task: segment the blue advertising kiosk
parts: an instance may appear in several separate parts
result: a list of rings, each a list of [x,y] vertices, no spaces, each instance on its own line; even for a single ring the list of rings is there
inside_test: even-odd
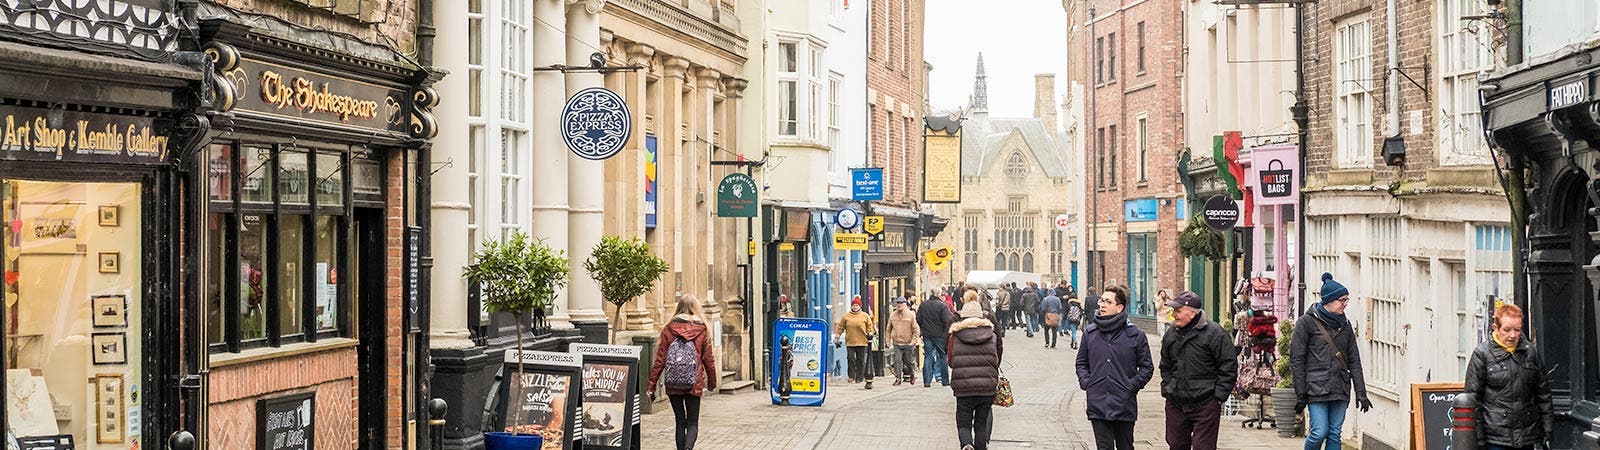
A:
[[[773,404],[783,404],[803,406],[821,406],[826,396],[828,367],[826,363],[831,339],[831,332],[826,321],[812,318],[778,318],[774,325],[774,341],[771,346],[775,350],[771,368],[772,378],[769,390]]]

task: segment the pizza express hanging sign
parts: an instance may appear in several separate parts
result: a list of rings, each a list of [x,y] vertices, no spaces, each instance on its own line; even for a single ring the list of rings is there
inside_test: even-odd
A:
[[[56,108],[38,108],[15,106],[0,106],[0,159],[19,160],[47,160],[93,162],[160,163],[166,159],[170,139],[167,128],[154,118],[73,111]]]
[[[239,109],[285,117],[402,133],[406,132],[406,93],[400,90],[354,80],[318,74],[262,61],[241,60],[238,68],[226,74],[239,91]]]

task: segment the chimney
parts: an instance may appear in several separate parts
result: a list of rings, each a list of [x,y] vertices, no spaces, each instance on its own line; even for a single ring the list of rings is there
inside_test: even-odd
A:
[[[1036,74],[1036,97],[1033,117],[1041,120],[1047,131],[1053,134],[1058,132],[1059,128],[1055,98],[1055,74]]]

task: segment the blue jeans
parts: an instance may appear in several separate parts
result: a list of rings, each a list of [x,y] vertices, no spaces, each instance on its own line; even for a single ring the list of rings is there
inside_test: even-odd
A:
[[[1341,440],[1342,426],[1344,422],[1349,401],[1312,402],[1306,406],[1308,421],[1308,430],[1304,450],[1338,450],[1342,448]]]
[[[1062,328],[1063,332],[1070,335],[1069,342],[1074,343],[1078,342],[1078,336],[1079,328],[1077,323],[1063,321]]]
[[[1031,337],[1035,331],[1041,329],[1039,313],[1029,312],[1026,315],[1027,325],[1026,332],[1029,337]]]
[[[923,337],[923,344],[924,353],[923,376],[924,385],[930,384],[937,378],[941,384],[948,384],[950,379],[945,344],[947,340]]]

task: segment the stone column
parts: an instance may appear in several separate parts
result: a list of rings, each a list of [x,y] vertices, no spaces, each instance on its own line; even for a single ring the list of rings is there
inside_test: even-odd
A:
[[[568,293],[568,304],[571,323],[578,328],[584,342],[604,343],[607,339],[607,322],[598,285],[583,268],[583,262],[587,260],[602,237],[604,225],[604,167],[603,162],[579,158],[570,158],[567,172],[567,194],[570,207],[568,219],[568,254],[571,271]],[[566,55],[568,66],[589,66],[592,53],[600,52],[599,14],[605,5],[605,0],[569,0],[566,19],[567,23]],[[604,76],[591,70],[566,73],[566,93],[568,97],[586,88],[603,87]]]
[[[700,244],[695,246],[694,263],[698,273],[696,277],[697,292],[703,293],[702,301],[707,308],[706,313],[720,320],[723,300],[727,298],[727,292],[719,291],[716,284],[709,281],[717,267],[715,249],[728,243],[718,241],[716,232],[719,219],[715,217],[715,188],[721,177],[721,173],[733,171],[714,168],[709,162],[718,159],[713,147],[716,129],[715,110],[715,97],[719,95],[721,74],[711,68],[700,68],[696,71],[694,101],[697,106],[690,126],[696,138],[689,144],[690,154],[694,156],[695,180],[698,192],[706,192],[706,201],[697,205],[695,217],[697,223],[695,240]]]
[[[655,311],[657,320],[667,320],[674,312],[676,296],[684,286],[684,267],[688,262],[683,256],[683,231],[692,206],[692,197],[685,191],[693,187],[688,182],[687,170],[682,163],[682,131],[680,127],[685,113],[683,101],[688,61],[679,57],[662,56],[665,77],[660,94],[662,101],[661,114],[656,117],[656,128],[660,130],[659,145],[659,172],[662,195],[658,197],[660,227],[657,232],[662,236],[660,246],[670,267],[663,281],[664,300]]]
[[[545,240],[547,244],[572,256],[568,246],[568,213],[567,178],[570,153],[559,132],[559,124],[566,97],[566,81],[560,72],[552,70],[539,70],[531,73],[530,113],[533,126],[532,147],[534,169],[532,198],[533,202],[532,225],[533,237]],[[533,0],[533,12],[536,24],[532,28],[533,51],[531,62],[536,69],[566,63],[565,36],[565,0]],[[559,291],[547,321],[554,330],[572,330],[569,313],[568,289]]]
[[[435,109],[436,115],[441,121],[431,156],[432,166],[437,170],[432,174],[431,219],[435,231],[430,238],[434,262],[431,274],[430,344],[432,348],[467,348],[473,346],[467,327],[466,283],[462,278],[462,269],[467,263],[470,244],[459,230],[466,230],[469,219],[470,199],[467,191],[468,129],[466,122],[469,91],[467,79],[462,76],[445,77],[434,85],[440,100]],[[461,48],[469,45],[466,41],[468,22],[465,8],[434,7],[433,19],[438,31],[435,45],[439,48]],[[435,63],[439,67],[461,75],[467,73],[467,53],[463,51],[435,52]],[[459,161],[447,165],[446,161]]]
[[[625,98],[633,111],[635,142],[628,151],[639,155],[639,172],[643,172],[645,164],[657,164],[657,203],[659,207],[660,179],[659,151],[661,143],[658,139],[656,162],[647,162],[643,159],[648,118],[654,111],[654,105],[650,104],[647,92],[651,60],[655,53],[655,49],[648,45],[635,43],[627,46],[627,64],[643,67],[638,70],[624,73],[624,84],[626,88]],[[654,330],[655,322],[649,313],[646,304],[650,298],[658,298],[668,284],[665,276],[651,293],[637,300],[628,308],[624,309],[624,330]],[[643,198],[640,194],[638,204],[642,206]],[[661,221],[658,212],[658,228]],[[640,236],[645,234],[641,226]],[[644,179],[642,173],[638,179]]]

